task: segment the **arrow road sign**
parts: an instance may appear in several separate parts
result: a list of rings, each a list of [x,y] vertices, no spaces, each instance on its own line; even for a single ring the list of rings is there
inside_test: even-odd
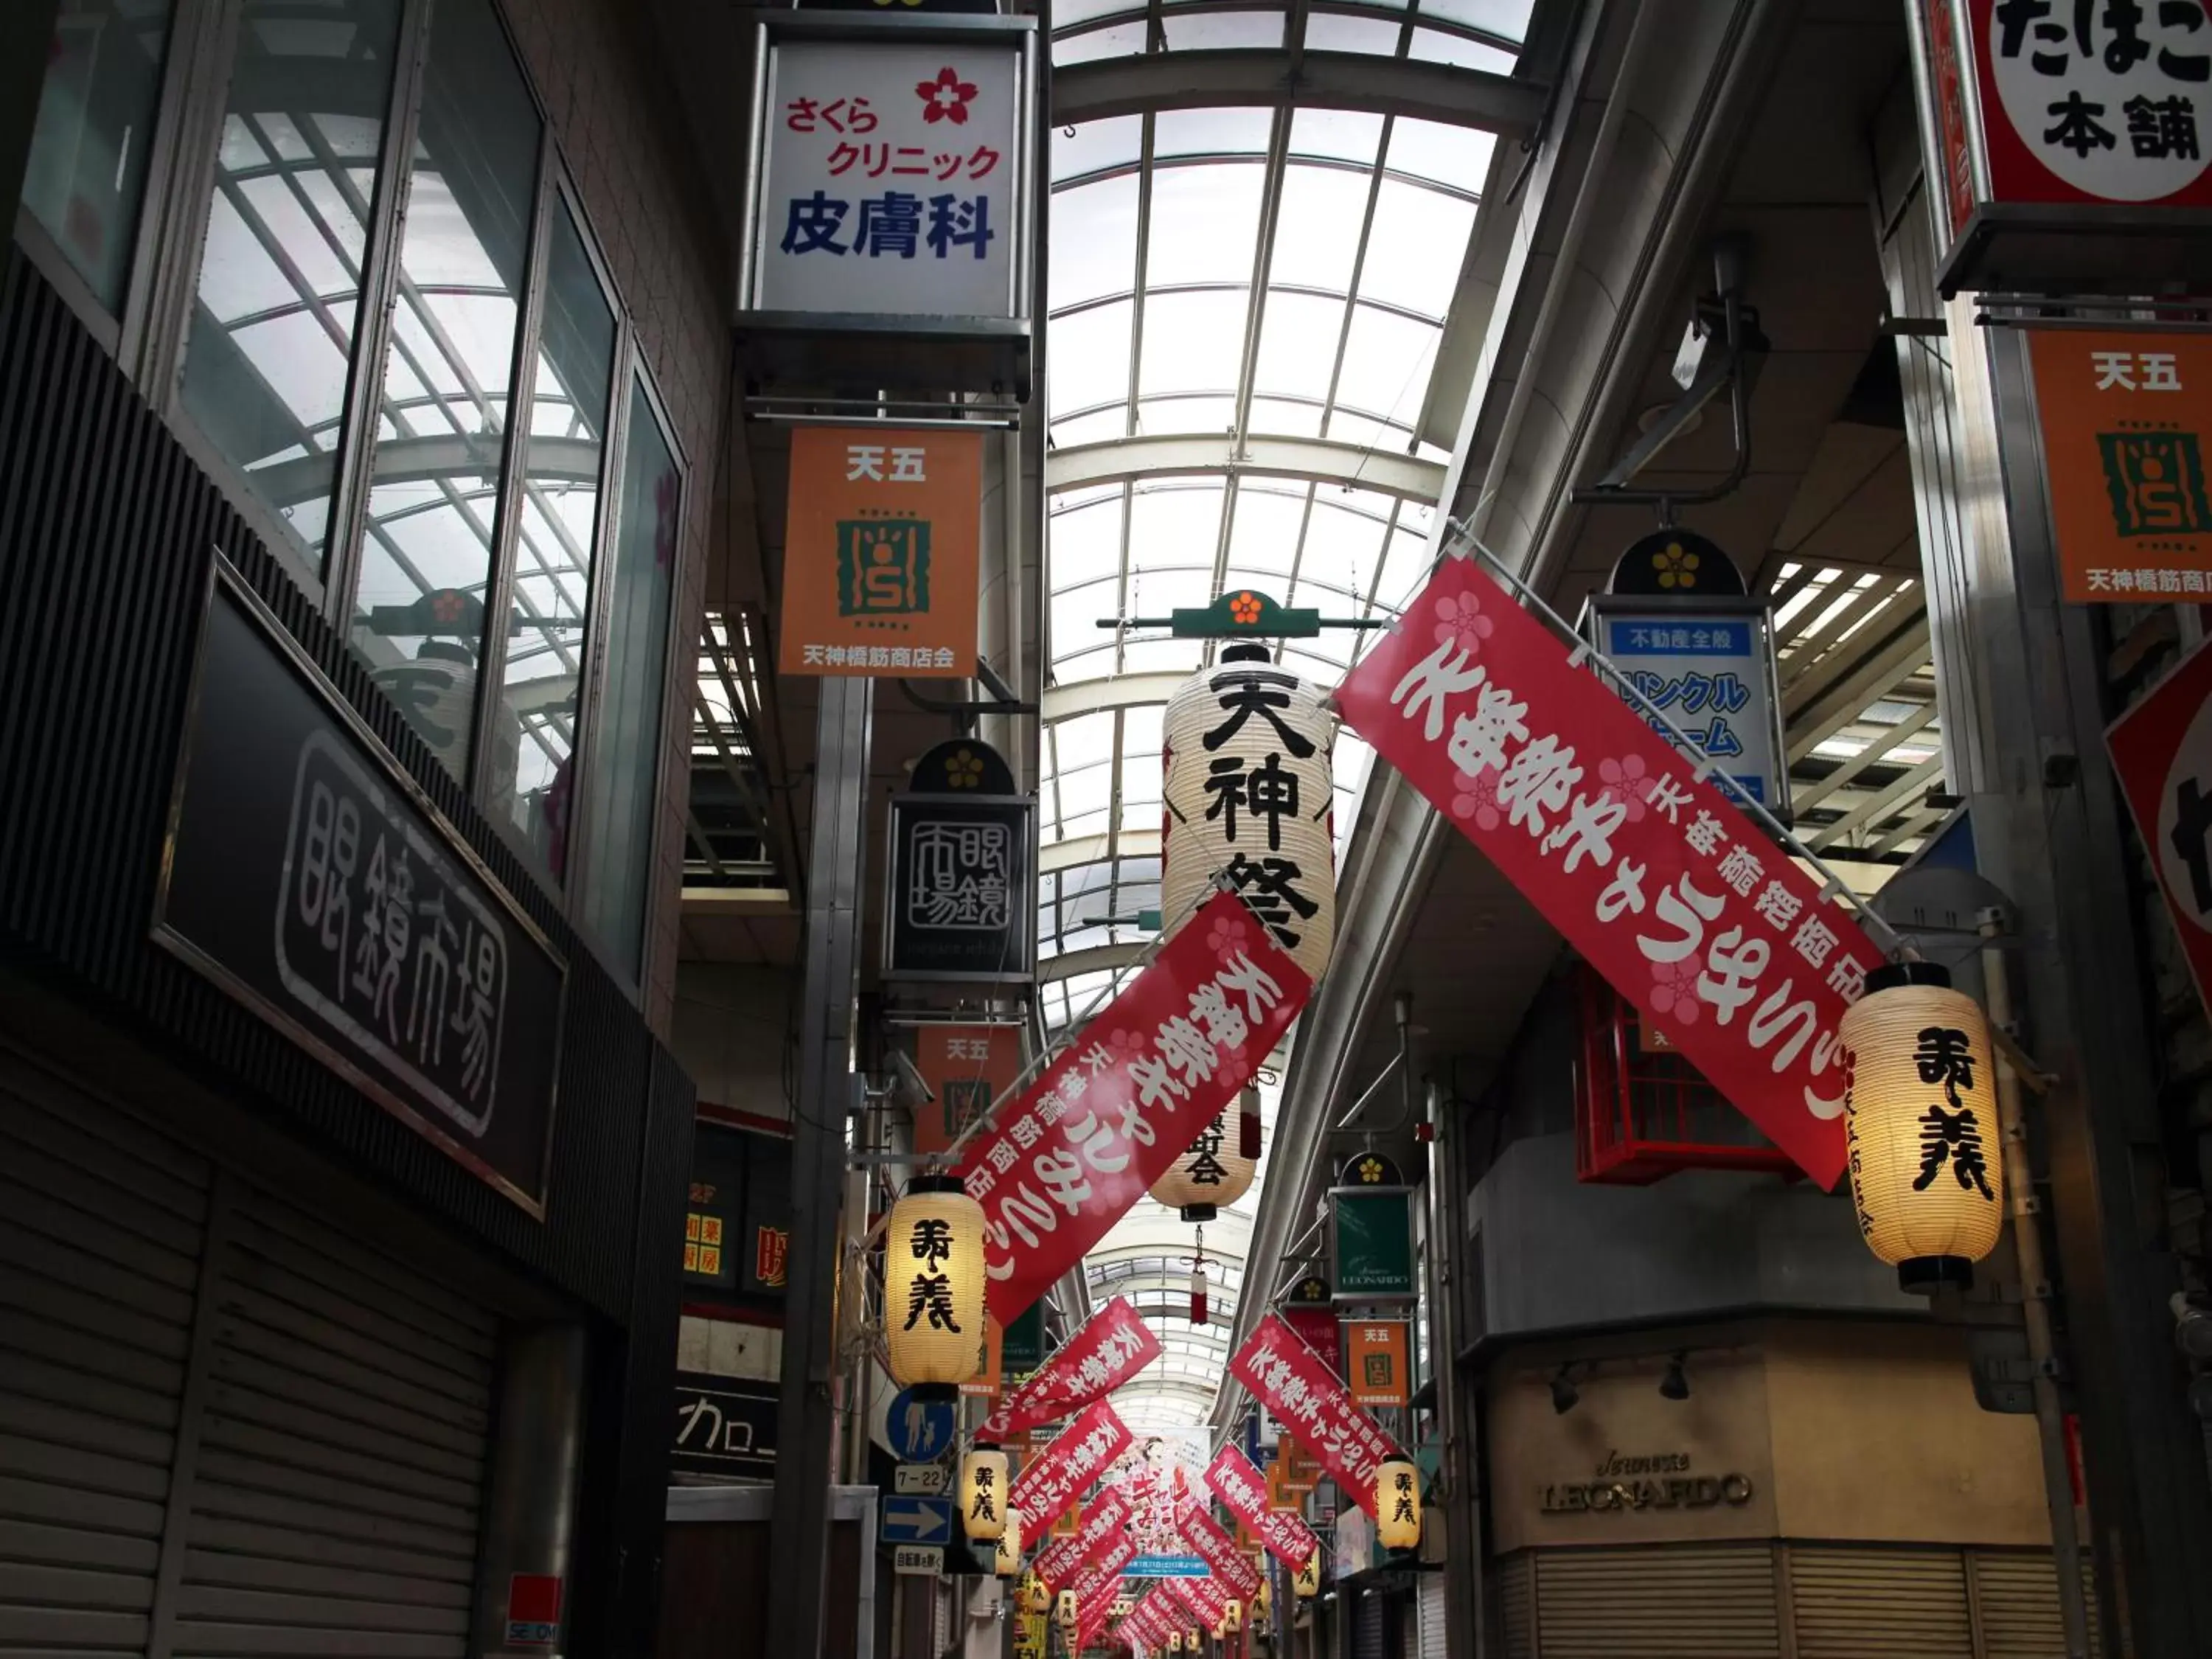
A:
[[[883,1500],[879,1530],[882,1540],[888,1544],[939,1544],[947,1542],[952,1535],[953,1505],[949,1498],[922,1496],[889,1496]]]
[[[902,1390],[892,1401],[886,1420],[886,1431],[894,1456],[900,1462],[917,1463],[933,1462],[952,1443],[955,1432],[955,1408],[952,1401],[915,1400],[909,1390]]]

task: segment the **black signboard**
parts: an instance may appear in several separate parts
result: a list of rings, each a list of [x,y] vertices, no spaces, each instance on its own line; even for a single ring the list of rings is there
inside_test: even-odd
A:
[[[1035,806],[1023,797],[911,793],[892,798],[884,972],[888,977],[912,980],[1010,983],[1027,981],[1032,975],[1035,929]]]
[[[537,1217],[543,1218],[560,1042],[564,963],[242,580],[216,556],[172,803],[153,937]]]
[[[679,1370],[677,1375],[671,1466],[673,1472],[710,1476],[774,1478],[780,1394],[775,1383]]]

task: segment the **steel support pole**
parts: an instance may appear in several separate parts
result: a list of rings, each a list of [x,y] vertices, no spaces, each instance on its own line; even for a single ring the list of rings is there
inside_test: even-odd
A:
[[[1481,1613],[1475,1452],[1468,1424],[1467,1395],[1458,1370],[1460,1340],[1458,1313],[1463,1263],[1465,1196],[1462,1160],[1458,1157],[1462,1128],[1448,1094],[1431,1081],[1428,1087],[1428,1120],[1432,1128],[1428,1194],[1431,1366],[1442,1443],[1441,1469],[1444,1484],[1446,1631],[1449,1659],[1473,1659],[1479,1650]]]
[[[771,1534],[765,1652],[787,1659],[808,1659],[826,1650],[823,1637],[836,1420],[835,1306],[842,1239],[840,1212],[856,1081],[851,1068],[873,696],[872,680],[839,677],[819,681],[798,1073],[793,1138],[793,1208],[780,1392],[779,1445]]]

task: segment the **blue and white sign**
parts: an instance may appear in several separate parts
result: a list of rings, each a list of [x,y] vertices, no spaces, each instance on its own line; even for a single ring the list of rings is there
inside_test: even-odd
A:
[[[1122,1577],[1152,1578],[1201,1578],[1211,1576],[1211,1568],[1205,1559],[1196,1555],[1177,1554],[1144,1554],[1134,1557],[1122,1571]]]
[[[880,1504],[879,1536],[888,1545],[943,1545],[952,1540],[954,1504],[949,1498],[918,1496],[884,1496]]]
[[[910,1390],[902,1390],[893,1398],[887,1415],[886,1432],[894,1457],[903,1462],[933,1462],[953,1443],[956,1425],[955,1401],[917,1400]]]
[[[1639,690],[1692,739],[1692,746],[1765,806],[1785,807],[1779,762],[1771,654],[1764,611],[1753,601],[1736,610],[1616,607],[1594,599],[1599,630],[1596,644]],[[1656,719],[1653,727],[1672,738]]]

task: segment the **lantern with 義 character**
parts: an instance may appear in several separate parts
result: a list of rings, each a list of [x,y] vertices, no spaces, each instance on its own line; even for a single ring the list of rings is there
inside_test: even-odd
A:
[[[982,1366],[985,1291],[984,1217],[981,1207],[951,1176],[917,1176],[893,1206],[884,1234],[885,1338],[891,1376],[919,1398],[956,1400],[959,1385],[972,1379]]]

